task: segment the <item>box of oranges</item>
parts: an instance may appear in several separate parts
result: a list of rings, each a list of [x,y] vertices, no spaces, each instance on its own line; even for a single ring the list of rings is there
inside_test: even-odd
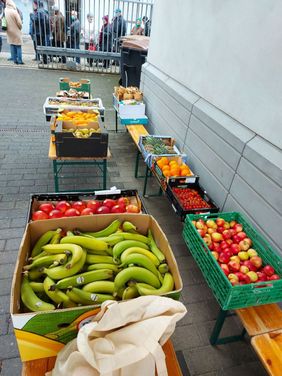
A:
[[[174,156],[170,157],[165,156],[159,157],[154,160],[153,166],[153,170],[159,181],[164,190],[167,186],[169,181],[175,181],[180,180],[186,183],[192,183],[196,181],[198,177],[194,175],[187,163],[187,158],[186,154],[181,156]]]

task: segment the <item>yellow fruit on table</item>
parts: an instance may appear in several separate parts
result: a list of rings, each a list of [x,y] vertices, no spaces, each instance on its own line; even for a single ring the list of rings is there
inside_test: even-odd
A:
[[[173,165],[177,165],[178,167],[178,165],[177,161],[173,160],[169,162],[169,164],[172,168]]]
[[[170,167],[168,165],[164,165],[162,168],[163,173],[165,171],[170,171]]]
[[[180,172],[180,169],[178,168],[173,167],[172,169],[171,167],[171,176],[179,176]]]
[[[187,176],[191,175],[190,169],[186,168],[187,169],[182,169],[181,172],[181,176]]]
[[[163,173],[164,176],[166,177],[170,177],[171,175],[170,171],[169,170],[165,170]]]

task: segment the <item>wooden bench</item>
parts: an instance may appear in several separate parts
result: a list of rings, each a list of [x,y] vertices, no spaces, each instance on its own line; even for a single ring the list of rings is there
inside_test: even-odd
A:
[[[131,137],[137,148],[136,160],[135,165],[135,178],[143,177],[145,176],[140,176],[138,175],[139,161],[141,153],[138,145],[140,136],[145,136],[149,134],[146,128],[142,125],[136,125],[130,125],[126,126],[127,130]]]
[[[54,368],[55,360],[56,362],[56,357],[50,357],[52,358],[47,358],[30,361],[23,363],[22,372],[22,376],[45,376],[45,372],[50,371]],[[179,365],[171,340],[168,340],[163,347],[166,357],[166,363],[169,376],[182,376],[182,372]]]
[[[251,340],[251,343],[268,373],[273,376],[281,376],[282,372],[282,329],[254,336]]]

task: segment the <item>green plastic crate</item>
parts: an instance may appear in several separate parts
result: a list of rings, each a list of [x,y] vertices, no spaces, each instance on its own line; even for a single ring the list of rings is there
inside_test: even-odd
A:
[[[270,281],[254,283],[246,285],[240,285],[232,286],[208,248],[192,223],[192,220],[197,220],[200,218],[207,220],[208,218],[213,219],[220,217],[227,221],[235,220],[243,225],[243,230],[252,241],[253,247],[263,259],[263,263],[272,265],[278,275],[282,276],[282,259],[272,248],[266,240],[255,230],[241,213],[234,212],[228,213],[188,215],[187,214],[183,231],[183,237],[187,246],[201,270],[209,286],[212,290],[218,302],[223,310],[228,310],[273,303],[282,301],[282,280]]]
[[[73,82],[68,78],[60,78],[59,81],[59,86],[60,90],[66,90],[75,89],[75,90],[80,92],[81,91],[88,92],[90,96],[91,92],[91,85],[90,80],[86,79],[82,79],[79,81],[75,81],[78,82],[82,85],[79,87],[74,87],[70,86],[70,82]]]

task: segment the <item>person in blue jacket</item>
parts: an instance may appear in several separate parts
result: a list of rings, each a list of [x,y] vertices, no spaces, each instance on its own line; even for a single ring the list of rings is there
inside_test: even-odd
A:
[[[44,3],[42,0],[38,0],[38,8],[36,13],[34,13],[34,24],[36,40],[36,46],[50,46],[50,35],[51,37],[50,22],[49,15],[48,11],[44,9]],[[42,55],[43,59],[43,63],[47,65],[47,54]]]
[[[34,23],[35,15],[37,12],[38,6],[38,2],[39,1],[35,0],[33,2],[33,13],[30,13],[29,33],[33,42],[34,49],[35,55],[34,61],[40,60],[39,55],[37,52],[36,47],[36,38],[35,27]]]

